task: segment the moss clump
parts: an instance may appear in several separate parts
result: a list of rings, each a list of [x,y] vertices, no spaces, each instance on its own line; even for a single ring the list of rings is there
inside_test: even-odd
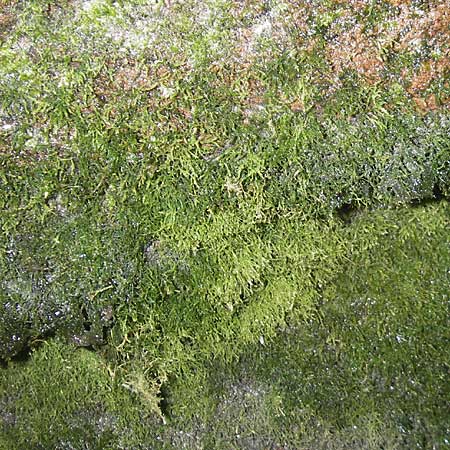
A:
[[[137,396],[130,393],[131,382],[124,387],[115,377],[114,368],[110,366],[98,354],[53,340],[41,343],[40,348],[33,352],[28,361],[10,363],[7,370],[2,369],[0,381],[1,428],[0,449],[49,448],[87,448],[91,449],[118,448],[129,445],[136,449],[141,439],[149,445],[156,437],[160,426],[154,405],[158,404],[159,387],[146,384],[143,377],[140,381],[140,390],[137,389],[137,379],[133,380]]]
[[[92,352],[55,341],[42,343],[27,362],[14,362],[1,372],[0,397],[2,407],[3,447],[21,449],[30,444],[43,447],[88,448],[257,448],[283,445],[287,448],[341,448],[348,445],[364,448],[444,447],[447,416],[445,401],[447,349],[445,339],[448,322],[446,311],[448,253],[445,249],[450,209],[447,202],[424,207],[364,213],[339,231],[346,239],[346,268],[335,272],[335,277],[319,289],[317,300],[307,318],[292,313],[274,337],[243,346],[239,359],[227,364],[217,358],[201,358],[200,351],[185,343],[184,351],[200,355],[196,363],[190,362],[191,371],[167,379],[155,377],[162,364],[153,359],[154,372],[149,371],[149,352],[133,356],[125,374],[116,362]]]
[[[335,279],[321,290],[320,298],[314,311],[307,320],[290,319],[273,340],[249,346],[234,365],[211,364],[206,378],[192,376],[191,388],[187,389],[183,379],[174,383],[168,401],[175,423],[188,434],[192,432],[198,441],[192,448],[251,448],[274,447],[302,449],[348,448],[445,448],[448,417],[445,398],[448,352],[446,337],[449,323],[447,311],[449,254],[445,247],[448,243],[449,203],[442,203],[414,209],[403,209],[362,214],[343,231],[349,242],[346,264],[336,275]],[[194,403],[200,405],[197,412],[193,407]]]
[[[7,371],[3,370],[0,396],[2,408],[2,448],[65,448],[69,445],[80,446],[86,438],[91,448],[105,448],[116,426],[117,418],[111,408],[112,401],[118,401],[119,397],[114,397],[111,379],[104,364],[94,353],[76,349],[54,342],[42,343],[38,351],[34,352],[29,362],[10,364]]]

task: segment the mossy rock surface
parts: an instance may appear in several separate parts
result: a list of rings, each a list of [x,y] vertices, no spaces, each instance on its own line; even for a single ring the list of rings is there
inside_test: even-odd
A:
[[[447,421],[444,408],[449,255],[450,141],[447,16],[445,2],[299,1],[238,2],[225,0],[175,2],[82,0],[0,2],[0,363],[0,416],[5,448],[109,448],[444,448]]]
[[[148,362],[145,355],[135,359],[126,379],[119,368],[104,355],[53,340],[41,343],[26,362],[12,362],[3,370],[1,387],[2,427],[8,448],[25,448],[27,441],[48,448],[135,448],[284,448],[378,448],[445,447],[447,412],[445,404],[448,318],[446,312],[448,296],[447,270],[449,255],[445,248],[448,243],[449,204],[441,203],[420,208],[379,211],[362,215],[343,230],[349,241],[347,267],[335,273],[335,278],[322,289],[315,306],[308,317],[290,317],[273,338],[259,339],[242,350],[239,359],[227,364],[211,358],[191,362],[191,372],[153,381],[143,370]],[[185,353],[199,354],[186,344]]]

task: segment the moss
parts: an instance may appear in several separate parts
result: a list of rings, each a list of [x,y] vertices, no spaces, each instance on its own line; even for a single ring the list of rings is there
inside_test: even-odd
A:
[[[369,9],[356,8],[354,15],[338,2],[316,2],[316,8],[271,1],[262,7],[250,2],[189,2],[169,4],[138,0],[130,2],[10,2],[17,21],[0,47],[0,225],[0,357],[5,365],[3,389],[13,382],[10,373],[38,373],[36,380],[45,380],[43,354],[62,366],[73,358],[90,373],[80,372],[89,381],[96,363],[110,368],[99,376],[110,403],[100,405],[100,411],[116,411],[117,405],[124,405],[116,421],[133,424],[129,446],[148,441],[152,432],[161,437],[161,445],[179,445],[182,422],[200,415],[206,430],[194,432],[192,445],[226,446],[225,438],[213,437],[223,426],[208,415],[219,407],[223,423],[242,417],[242,428],[261,440],[236,441],[236,445],[263,446],[280,440],[286,389],[247,375],[249,388],[232,380],[222,381],[226,404],[217,405],[213,384],[202,394],[215,367],[236,370],[236,362],[250,351],[272,349],[262,357],[265,367],[285,347],[298,351],[282,330],[294,328],[297,340],[320,350],[326,327],[358,343],[336,376],[343,387],[353,357],[359,378],[369,376],[362,370],[379,320],[366,322],[367,341],[358,341],[359,324],[340,329],[339,310],[353,312],[346,302],[362,294],[346,286],[354,279],[376,293],[392,270],[381,266],[391,256],[388,245],[398,249],[399,270],[389,282],[400,286],[398,293],[385,288],[393,308],[400,321],[407,320],[402,314],[420,315],[406,300],[410,288],[405,277],[421,279],[421,272],[402,253],[424,248],[424,258],[435,257],[421,237],[438,233],[415,206],[430,204],[425,210],[442,225],[446,207],[432,205],[439,199],[445,205],[449,194],[448,110],[440,106],[418,112],[406,86],[390,79],[401,70],[403,57],[395,57],[378,84],[367,78],[367,66],[338,72],[329,59],[333,33],[345,33],[364,20],[373,34],[400,12],[386,3],[363,2]],[[328,417],[320,408],[329,392],[325,388],[309,403],[307,417],[324,416],[317,430],[347,430],[357,423],[331,401]],[[23,417],[17,430],[40,445],[59,445],[55,433],[46,440],[41,429],[51,422],[50,406],[45,418],[34,417],[28,430]],[[376,431],[389,406],[362,414],[365,423]],[[119,425],[106,438],[118,447],[125,433]],[[311,356],[325,380],[328,366],[317,355]],[[397,419],[390,420],[389,436],[397,442]],[[21,367],[15,359],[31,352],[30,364]],[[410,434],[432,440],[425,426]],[[429,265],[438,273],[446,263],[443,257]],[[415,346],[410,352],[427,361],[428,353]],[[73,430],[63,421],[57,427],[68,437]],[[403,402],[388,391],[386,405]],[[356,268],[368,264],[367,280]],[[247,404],[258,412],[245,418]],[[299,364],[306,364],[307,353],[299,353]],[[160,422],[175,419],[164,431]],[[411,64],[410,54],[404,54],[404,64]],[[395,363],[386,370],[393,373],[399,370]],[[437,402],[427,408],[441,411]],[[446,286],[443,276],[435,285]],[[431,427],[440,428],[427,415]],[[230,404],[243,403],[239,411]]]
[[[3,448],[45,448],[69,445],[70,440],[75,445],[80,445],[86,436],[92,448],[101,448],[102,444],[108,441],[117,420],[108,409],[111,403],[110,379],[106,367],[96,355],[90,352],[77,350],[54,342],[49,342],[42,345],[32,356],[30,362],[26,364],[20,363],[10,364],[8,371],[2,371],[2,392],[1,390]]]
[[[181,429],[196,436],[198,442],[191,448],[259,448],[263,447],[300,448],[444,448],[446,444],[446,426],[448,415],[445,401],[447,348],[445,343],[448,324],[446,299],[448,288],[447,274],[448,254],[446,250],[449,206],[446,202],[422,208],[375,212],[361,215],[343,231],[349,238],[347,265],[323,289],[313,314],[306,320],[291,318],[273,339],[267,339],[250,346],[233,365],[211,364],[206,379],[198,376],[192,380],[188,391],[185,379],[174,383],[168,399],[175,424],[183,424]],[[193,406],[199,404],[198,412]]]
[[[276,380],[275,385],[284,389],[283,403],[288,427],[305,414],[315,422],[339,430],[355,428],[369,429],[372,419],[378,424],[378,439],[372,448],[379,448],[385,437],[401,448],[445,446],[445,424],[448,418],[444,399],[447,350],[444,343],[447,325],[446,305],[448,252],[444,251],[447,235],[449,205],[445,203],[421,209],[381,212],[360,216],[350,228],[353,239],[347,267],[323,293],[316,319],[287,329],[271,347],[248,355],[244,364],[248,371],[256,363],[265,380]],[[369,445],[368,437],[361,446]],[[311,438],[305,430],[306,439]]]

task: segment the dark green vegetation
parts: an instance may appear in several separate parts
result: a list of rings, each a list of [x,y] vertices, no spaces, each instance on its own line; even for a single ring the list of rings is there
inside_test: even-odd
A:
[[[424,89],[424,99],[433,96],[433,107],[418,112],[407,81],[393,83],[389,75],[419,64],[423,55],[392,53],[386,59],[385,78],[370,82],[355,69],[337,73],[329,68],[327,40],[346,16],[337,2],[316,2],[321,14],[307,16],[315,48],[309,49],[300,27],[281,27],[284,2],[249,2],[239,10],[234,2],[189,2],[170,7],[137,0],[130,2],[19,2],[10,8],[18,14],[0,48],[0,204],[1,212],[0,307],[0,449],[203,448],[207,449],[318,448],[445,448],[449,419],[445,406],[448,365],[448,296],[450,192],[450,117],[443,104],[448,87],[435,78]],[[370,28],[397,13],[392,5],[382,2],[356,16]],[[424,15],[432,6],[417,5]]]

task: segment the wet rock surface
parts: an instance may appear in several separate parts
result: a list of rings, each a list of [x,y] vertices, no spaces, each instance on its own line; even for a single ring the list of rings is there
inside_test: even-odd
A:
[[[299,449],[304,448],[445,448],[446,414],[443,396],[448,356],[446,341],[448,286],[448,210],[450,195],[448,14],[445,1],[357,0],[183,1],[33,0],[0,2],[0,448],[128,449],[179,448]]]

